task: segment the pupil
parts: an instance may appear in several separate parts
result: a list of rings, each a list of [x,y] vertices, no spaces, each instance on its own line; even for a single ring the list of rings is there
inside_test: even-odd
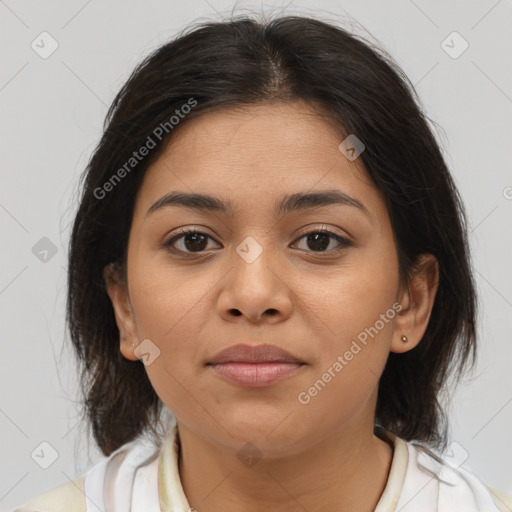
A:
[[[317,247],[316,249],[314,245],[313,247],[313,251],[318,251],[326,248],[329,244],[329,236],[325,234],[318,233],[316,234],[308,235],[307,239],[308,243],[308,247],[311,248],[309,244],[310,241],[313,241],[313,244],[317,242],[319,238],[324,240],[322,241],[327,242],[316,246]]]
[[[203,242],[207,239],[204,235],[195,233],[197,234],[190,234],[185,237],[185,245],[187,248],[187,250],[194,251],[195,249],[199,249],[199,250],[203,249],[207,245]],[[201,238],[204,240],[202,240],[203,244],[202,245],[197,243],[198,241],[201,242],[201,241],[197,239]],[[193,242],[194,243],[190,244],[186,242],[192,238]]]
[[[319,233],[308,235],[307,239],[309,248],[317,252],[324,250],[328,247],[329,243],[329,236],[325,234]],[[196,233],[194,234],[190,234],[185,237],[185,244],[188,250],[192,252],[196,250],[203,250],[206,246],[205,242],[207,237],[201,234]],[[188,242],[193,241],[190,243]]]

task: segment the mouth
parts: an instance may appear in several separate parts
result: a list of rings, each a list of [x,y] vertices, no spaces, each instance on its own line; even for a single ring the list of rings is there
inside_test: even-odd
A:
[[[206,365],[211,365],[227,363],[281,363],[306,364],[301,360],[287,351],[275,345],[271,345],[267,344],[263,345],[253,346],[245,344],[237,344],[221,351],[214,356]]]
[[[274,345],[263,345],[253,346],[239,343],[220,352],[205,364],[219,376],[233,384],[244,387],[250,387],[255,388],[269,386],[298,373],[301,368],[306,367],[307,363],[283,349]]]
[[[239,386],[253,388],[259,388],[269,386],[294,375],[302,368],[308,365],[304,363],[274,362],[246,363],[241,362],[227,362],[207,365],[219,376],[231,383]]]

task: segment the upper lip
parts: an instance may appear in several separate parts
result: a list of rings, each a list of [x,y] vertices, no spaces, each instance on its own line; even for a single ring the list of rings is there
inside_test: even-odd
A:
[[[207,364],[218,364],[234,362],[243,363],[256,363],[267,362],[294,363],[305,364],[300,360],[285,350],[277,346],[267,344],[254,346],[243,344],[237,344],[221,351],[216,354]]]

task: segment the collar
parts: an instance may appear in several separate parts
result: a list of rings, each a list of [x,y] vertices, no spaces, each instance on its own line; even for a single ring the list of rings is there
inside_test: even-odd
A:
[[[159,457],[158,476],[158,489],[161,512],[190,512],[191,508],[184,493],[179,474],[178,463],[179,457],[180,443],[177,424],[175,424],[165,440]]]
[[[379,428],[379,436],[393,447],[393,456],[386,485],[374,512],[416,512],[420,510],[429,510],[429,512],[451,512],[455,509],[459,512],[500,512],[485,486],[471,470],[455,464],[451,461],[443,459],[423,444],[406,441],[387,430]],[[177,424],[175,424],[163,444],[158,461],[158,493],[161,512],[189,512],[191,508],[184,493],[179,474],[178,464],[180,444]]]
[[[159,457],[158,482],[160,505],[162,512],[189,512],[191,508],[184,493],[179,474],[178,463],[180,445],[178,427],[174,425],[164,443]],[[393,456],[386,487],[374,512],[389,512],[394,511],[399,500],[408,465],[408,446],[405,441],[388,431],[381,429],[382,437],[393,447]]]

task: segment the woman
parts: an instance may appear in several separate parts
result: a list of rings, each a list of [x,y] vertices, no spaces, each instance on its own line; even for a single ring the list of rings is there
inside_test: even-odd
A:
[[[140,64],[118,94],[107,116],[104,134],[86,170],[85,183],[70,242],[67,318],[73,344],[81,363],[86,413],[96,441],[106,457],[81,477],[37,497],[17,510],[78,511],[257,511],[261,510],[458,511],[510,510],[512,498],[489,488],[464,464],[467,453],[455,442],[448,446],[446,417],[439,401],[449,374],[460,377],[476,351],[476,301],[463,204],[408,78],[382,50],[340,28],[315,19],[290,16],[261,23],[246,17],[195,27],[157,50]],[[165,412],[172,411],[173,422],[164,426]]]

